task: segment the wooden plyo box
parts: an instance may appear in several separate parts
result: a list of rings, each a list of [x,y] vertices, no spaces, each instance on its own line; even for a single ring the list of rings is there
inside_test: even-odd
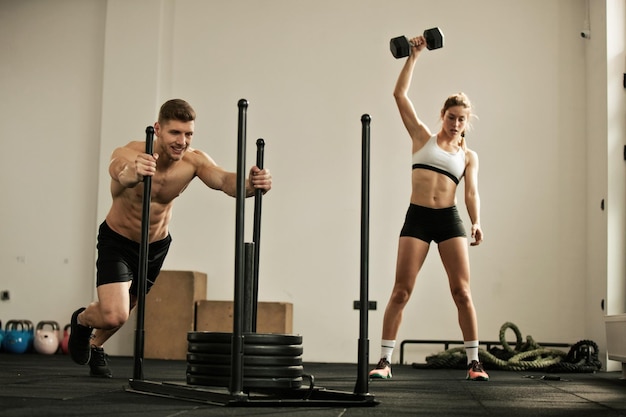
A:
[[[196,331],[225,332],[233,332],[233,319],[234,303],[231,301],[200,300],[196,302]],[[292,303],[277,302],[257,302],[257,325],[256,332],[261,333],[291,334],[293,330],[293,307]]]
[[[153,287],[146,297],[146,303],[144,325],[145,330],[144,353],[144,358],[161,359],[184,360],[188,349],[187,333],[194,330],[195,324],[195,306],[197,301],[206,298],[207,286],[207,274],[193,271],[161,271]]]

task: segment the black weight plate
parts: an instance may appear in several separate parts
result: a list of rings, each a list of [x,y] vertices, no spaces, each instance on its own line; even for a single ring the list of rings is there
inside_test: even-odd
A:
[[[219,343],[206,343],[188,342],[188,353],[205,353],[209,354],[230,355],[231,353],[231,347],[229,344]]]
[[[299,389],[302,385],[302,378],[243,378],[243,389],[249,389],[253,388],[266,390],[277,389]],[[193,385],[197,385],[223,387],[230,387],[230,377],[218,377],[194,375],[188,374],[186,378],[188,384]]]
[[[302,355],[303,349],[301,345],[263,345],[243,344],[244,355],[273,356],[297,356]],[[231,354],[231,348],[230,344],[221,343],[210,343],[188,342],[188,352],[193,353],[226,354]]]
[[[289,378],[302,377],[303,371],[303,366],[288,366],[284,367],[278,366],[243,366],[243,374],[244,378],[251,377],[276,378]],[[231,376],[231,366],[207,365],[187,365],[187,373],[192,375],[213,376]]]
[[[244,366],[248,365],[253,366],[298,366],[302,365],[302,356],[257,356],[247,355],[243,357]],[[191,364],[208,365],[230,365],[231,361],[231,354],[218,354],[196,353],[187,353],[187,362]]]
[[[295,345],[302,344],[302,336],[298,335],[275,334],[255,333],[243,333],[244,344],[267,345]],[[232,333],[220,332],[188,332],[187,339],[190,342],[213,343],[226,343],[230,344],[232,340]]]

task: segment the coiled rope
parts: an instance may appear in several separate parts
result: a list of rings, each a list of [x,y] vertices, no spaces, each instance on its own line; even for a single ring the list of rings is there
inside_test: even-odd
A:
[[[529,335],[524,343],[519,328],[511,322],[505,322],[500,329],[499,338],[502,348],[493,347],[488,351],[479,347],[479,357],[486,369],[496,369],[514,371],[534,370],[538,371],[555,372],[590,373],[601,369],[602,365],[598,358],[598,345],[590,340],[582,340],[573,345],[568,353],[558,349],[551,349],[542,347]],[[445,350],[437,354],[427,356],[425,364],[413,363],[412,367],[419,369],[436,369],[447,368],[466,369],[465,347],[459,347]],[[505,339],[506,329],[511,329],[515,333],[516,339],[515,349],[511,347]]]

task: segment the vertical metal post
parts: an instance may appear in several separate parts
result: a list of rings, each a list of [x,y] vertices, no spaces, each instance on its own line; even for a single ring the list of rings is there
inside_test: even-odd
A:
[[[259,277],[260,242],[261,226],[261,218],[262,200],[263,194],[262,190],[255,190],[254,208],[253,231],[254,255],[253,264],[254,270],[252,292],[252,312],[251,323],[252,325],[251,332],[256,332],[257,326],[258,297]],[[257,151],[256,166],[261,169],[263,169],[264,161],[264,150],[265,144],[264,139],[260,138],[256,141]]]
[[[246,242],[244,245],[244,280],[243,303],[243,318],[242,325],[243,333],[253,333],[253,315],[256,308],[254,300],[254,273],[255,269],[254,262],[254,250],[255,244],[252,242]]]
[[[238,146],[236,182],[237,180],[236,201],[235,272],[234,295],[233,329],[231,349],[231,371],[230,394],[243,396],[243,310],[244,288],[245,259],[244,248],[245,205],[246,191],[245,183],[246,179],[245,153],[246,145],[246,115],[248,104],[247,100],[241,98],[238,102]]]
[[[354,393],[357,394],[368,394],[368,373],[369,353],[368,326],[368,319],[369,301],[368,297],[369,261],[369,199],[370,177],[370,125],[371,119],[369,115],[365,114],[361,117],[362,127],[362,157],[361,188],[361,248],[360,271],[360,331],[358,347],[358,373]]]
[[[142,207],[142,215],[141,234],[138,275],[137,306],[136,328],[134,352],[134,366],[133,379],[138,380],[143,380],[144,332],[145,306],[147,280],[149,233],[152,176],[145,176],[143,180],[144,184]],[[145,152],[148,154],[153,154],[153,143],[154,129],[151,125],[146,128],[146,147]]]

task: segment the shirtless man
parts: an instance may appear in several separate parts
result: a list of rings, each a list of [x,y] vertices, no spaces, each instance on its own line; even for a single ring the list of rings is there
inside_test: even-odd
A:
[[[235,197],[237,189],[236,173],[226,171],[215,163],[209,155],[191,147],[194,130],[195,110],[181,98],[164,102],[159,112],[158,121],[154,124],[155,136],[153,156],[145,153],[145,141],[135,141],[116,149],[112,155],[110,165],[112,204],[104,222],[100,225],[98,237],[97,282],[98,301],[93,302],[86,308],[80,308],[72,314],[69,348],[73,361],[81,365],[90,364],[90,375],[110,378],[112,374],[107,363],[103,345],[127,320],[137,301],[137,284],[142,217],[143,180],[146,175],[152,177],[147,278],[147,292],[155,282],[167,254],[171,241],[168,226],[171,218],[174,199],[182,193],[196,176],[209,187]],[[252,166],[246,184],[246,196],[253,196],[256,188],[266,192],[271,189],[272,179],[269,170]]]

